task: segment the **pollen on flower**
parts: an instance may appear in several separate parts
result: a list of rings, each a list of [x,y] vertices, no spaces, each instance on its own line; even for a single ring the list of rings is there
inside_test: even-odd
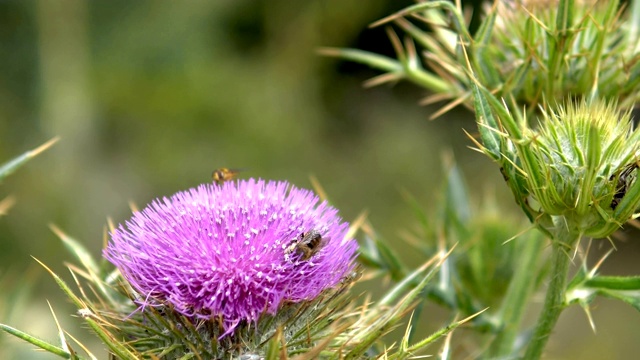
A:
[[[207,184],[153,202],[111,233],[111,240],[105,250],[105,257],[114,264],[137,292],[140,304],[155,306],[170,306],[187,317],[204,320],[221,319],[226,334],[232,334],[235,327],[242,323],[256,322],[263,313],[275,314],[283,302],[296,303],[315,298],[327,289],[337,286],[354,269],[357,244],[354,239],[341,240],[347,235],[348,224],[339,217],[336,209],[323,202],[311,191],[292,187],[287,182],[252,180],[227,182],[221,185]],[[286,250],[303,233],[314,229],[319,230],[327,242],[307,260],[295,252],[287,255]]]

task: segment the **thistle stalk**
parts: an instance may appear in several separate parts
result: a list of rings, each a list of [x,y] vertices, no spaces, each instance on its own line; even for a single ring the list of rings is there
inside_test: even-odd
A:
[[[536,326],[534,335],[528,347],[524,357],[525,360],[539,359],[541,356],[550,335],[560,315],[566,304],[565,299],[568,272],[571,259],[568,255],[567,250],[573,248],[582,235],[576,234],[563,227],[556,235],[552,245],[553,254],[551,260],[550,282],[548,287],[544,304]]]

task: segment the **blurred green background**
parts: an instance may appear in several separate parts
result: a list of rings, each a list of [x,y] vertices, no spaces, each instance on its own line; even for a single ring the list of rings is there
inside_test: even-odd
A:
[[[319,46],[358,47],[391,55],[392,51],[383,29],[367,29],[368,24],[413,2],[388,0],[232,1],[12,1],[0,3],[0,161],[5,161],[58,135],[62,141],[7,179],[0,188],[0,198],[12,194],[18,202],[0,222],[0,321],[47,339],[55,339],[55,326],[45,300],[49,300],[64,327],[80,339],[89,339],[61,292],[30,256],[35,256],[71,282],[63,263],[70,258],[48,227],[51,222],[82,242],[96,255],[100,253],[107,216],[118,223],[128,219],[130,201],[142,206],[154,199],[210,181],[211,171],[218,167],[247,168],[243,176],[288,180],[301,187],[310,187],[309,174],[317,177],[344,218],[351,221],[365,208],[373,225],[412,267],[423,261],[398,235],[416,223],[400,192],[406,190],[429,210],[440,196],[443,152],[452,152],[466,174],[474,196],[493,191],[510,213],[514,208],[498,171],[488,159],[466,148],[472,145],[461,129],[474,132],[473,114],[460,108],[433,122],[426,119],[437,107],[417,106],[425,91],[407,84],[363,90],[362,81],[377,74],[364,67],[317,56]],[[549,347],[549,358],[624,359],[639,353],[640,315],[626,305],[602,300],[592,310],[599,332],[594,336],[579,308],[569,310],[563,316]],[[617,243],[619,250],[608,262],[604,272],[618,275],[636,272],[637,247],[631,239]],[[0,359],[51,358],[4,334],[0,334]],[[434,329],[444,324],[433,307],[434,316],[424,315],[425,329]],[[94,340],[92,349],[101,348]],[[454,336],[464,337],[464,330]]]

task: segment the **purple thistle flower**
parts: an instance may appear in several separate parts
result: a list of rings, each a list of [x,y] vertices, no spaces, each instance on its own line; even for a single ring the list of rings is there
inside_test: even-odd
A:
[[[334,287],[353,270],[358,243],[353,239],[345,239],[349,225],[339,217],[336,209],[323,202],[311,191],[294,187],[287,183],[251,179],[247,181],[227,182],[222,185],[206,184],[153,202],[126,222],[126,228],[121,225],[111,233],[111,239],[104,256],[119,269],[124,277],[140,295],[140,304],[155,306],[170,304],[182,315],[206,320],[221,317],[227,335],[243,321],[256,322],[263,313],[275,314],[283,301],[295,303],[313,299],[326,289]],[[310,255],[295,248],[303,233],[316,230],[323,237],[317,250]]]

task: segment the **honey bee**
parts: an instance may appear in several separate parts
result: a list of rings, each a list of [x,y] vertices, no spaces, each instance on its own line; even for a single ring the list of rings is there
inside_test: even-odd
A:
[[[613,197],[611,204],[611,209],[615,210],[636,178],[637,177],[633,173],[639,166],[638,162],[633,162],[635,163],[625,165],[623,168],[612,175],[609,180],[613,181],[617,178],[616,188],[615,189],[616,191]]]
[[[323,240],[324,240],[319,232],[313,229],[307,232],[303,232],[298,239],[294,240],[290,246],[284,251],[287,256],[292,253],[295,252],[301,256],[300,259],[303,260],[307,260],[317,253],[323,245]]]
[[[243,171],[239,169],[217,168],[219,169],[214,170],[212,174],[212,180],[218,184],[222,184],[223,182],[231,180],[237,176],[239,172]]]

